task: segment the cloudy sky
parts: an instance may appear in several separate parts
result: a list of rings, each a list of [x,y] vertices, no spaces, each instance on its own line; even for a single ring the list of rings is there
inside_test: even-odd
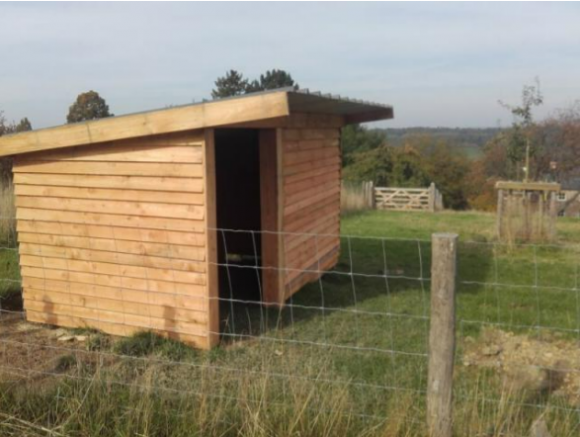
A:
[[[446,126],[475,127],[508,125],[512,118],[496,101],[518,102],[522,86],[539,76],[545,97],[545,107],[538,111],[538,118],[580,99],[580,5],[559,3],[473,4],[281,3],[153,4],[149,3],[101,4],[62,3],[56,4],[0,3],[0,108],[10,120],[28,116],[36,128],[64,123],[68,108],[80,92],[95,89],[105,98],[116,115],[202,100],[209,97],[214,79],[233,67],[251,78],[270,68],[289,70],[302,87],[394,105],[396,117],[388,126]]]

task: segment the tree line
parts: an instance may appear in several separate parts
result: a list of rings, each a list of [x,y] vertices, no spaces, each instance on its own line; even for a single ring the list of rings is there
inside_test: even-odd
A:
[[[533,117],[534,109],[544,103],[538,80],[532,85],[523,86],[520,104],[512,105],[500,102],[501,107],[509,111],[514,121],[509,128],[484,133],[493,133],[483,146],[481,155],[476,159],[470,159],[451,143],[436,136],[417,132],[393,139],[383,130],[369,130],[359,126],[348,126],[343,129],[342,141],[344,170],[343,177],[354,182],[370,180],[380,186],[425,187],[434,181],[442,193],[446,207],[456,209],[494,210],[496,203],[495,183],[500,180],[560,182],[565,185],[571,182],[580,182],[580,101],[566,109],[558,111],[551,116],[538,122]]]
[[[544,103],[538,82],[523,87],[521,101],[517,106],[498,102],[513,115],[513,124],[507,129],[490,129],[469,133],[469,139],[484,151],[478,159],[469,159],[450,139],[457,133],[449,129],[425,132],[419,128],[397,130],[392,133],[379,129],[371,130],[356,124],[343,127],[341,139],[344,179],[354,181],[373,181],[377,186],[426,187],[433,181],[442,193],[447,208],[491,210],[495,207],[495,182],[499,180],[567,181],[580,176],[577,170],[580,158],[580,102],[540,122],[535,122],[532,109]],[[288,87],[299,88],[289,72],[274,69],[267,71],[253,80],[234,70],[230,70],[215,80],[211,94],[214,99],[241,95],[259,91]],[[98,92],[92,90],[79,94],[69,109],[66,119],[69,124],[113,116],[106,101]],[[33,124],[25,117],[17,123],[11,122],[0,111],[0,136],[31,130]],[[3,160],[0,170],[4,176],[9,174],[9,161]]]

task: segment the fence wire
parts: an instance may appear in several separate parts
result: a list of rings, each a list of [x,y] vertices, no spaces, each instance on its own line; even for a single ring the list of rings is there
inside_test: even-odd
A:
[[[179,397],[195,397],[201,403],[231,403],[234,409],[249,405],[298,410],[305,404],[323,414],[344,415],[374,426],[392,421],[391,413],[404,399],[408,408],[405,419],[410,428],[424,426],[424,406],[427,387],[431,250],[429,240],[342,235],[285,233],[275,234],[283,239],[291,237],[315,248],[315,262],[305,266],[288,263],[282,268],[263,265],[260,247],[267,232],[217,229],[219,283],[219,333],[207,329],[208,296],[202,292],[205,259],[199,256],[200,246],[176,239],[171,230],[164,231],[165,243],[143,244],[151,239],[146,229],[130,235],[122,229],[76,224],[77,236],[69,236],[63,228],[48,236],[42,226],[28,229],[19,246],[14,233],[5,234],[0,246],[0,382],[13,390],[32,390],[50,380],[93,384],[97,381],[122,388]],[[506,245],[488,242],[460,242],[457,287],[457,344],[455,382],[456,416],[473,414],[472,408],[493,423],[495,411],[508,408],[528,409],[556,414],[573,415],[580,427],[580,300],[578,247],[559,245]],[[178,336],[219,334],[221,346],[205,353],[143,332],[128,338],[106,335],[97,329],[61,328],[49,326],[79,310],[79,319],[94,327],[118,325],[120,331],[170,331]],[[308,275],[313,279],[288,299],[283,308],[265,307],[263,274],[269,270],[290,276]],[[339,262],[327,269],[320,264],[330,238],[340,240]],[[57,315],[44,325],[28,322],[26,311]],[[109,237],[93,236],[96,227]],[[28,260],[21,266],[19,254]]]
[[[251,400],[248,393],[262,383],[269,387],[263,394],[271,406],[297,398],[301,389],[303,398],[346,398],[340,412],[362,420],[386,421],[389,406],[402,392],[412,396],[424,396],[427,365],[428,308],[428,275],[423,268],[424,241],[315,234],[286,233],[279,237],[298,237],[306,245],[314,243],[317,262],[306,267],[289,264],[282,268],[261,265],[260,245],[264,232],[216,229],[221,253],[217,264],[221,286],[219,297],[220,323],[219,332],[208,332],[204,313],[196,309],[207,305],[208,296],[199,293],[199,286],[205,286],[197,272],[206,263],[184,245],[169,241],[152,254],[130,243],[120,227],[107,232],[115,238],[69,237],[62,228],[54,236],[26,231],[35,238],[20,237],[20,251],[14,239],[2,245],[2,285],[0,359],[4,382],[33,384],[50,377],[88,382],[97,375],[108,383],[182,395],[210,398],[227,390],[227,398]],[[22,283],[26,310],[56,315],[55,324],[78,311],[83,322],[94,327],[116,324],[131,331],[168,330],[180,336],[218,334],[222,345],[209,352],[195,351],[174,342],[143,334],[128,339],[109,336],[93,329],[55,328],[28,322],[20,301]],[[272,270],[291,276],[309,275],[314,279],[291,297],[281,309],[263,305],[263,271]],[[341,258],[328,270],[319,264],[329,238],[339,239]],[[408,289],[413,301],[398,302],[397,295]],[[28,259],[22,267],[24,280],[19,277],[18,254]],[[78,225],[78,235],[92,235],[89,226]],[[320,411],[337,409],[320,400]],[[402,244],[408,259],[400,260],[397,255]],[[184,284],[184,278],[189,278],[196,283]],[[118,267],[129,261],[129,269]],[[145,381],[143,375],[156,374]],[[144,230],[139,236],[148,241]],[[407,420],[421,422],[416,416]],[[171,321],[160,323],[162,316]]]

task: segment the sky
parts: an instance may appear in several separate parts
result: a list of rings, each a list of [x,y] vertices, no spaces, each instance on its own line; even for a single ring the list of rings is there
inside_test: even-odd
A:
[[[381,127],[439,126],[452,127],[492,127],[509,125],[513,118],[497,101],[518,104],[523,86],[539,78],[546,103],[535,112],[539,119],[580,99],[580,4],[568,3],[246,3],[135,3],[0,3],[0,109],[10,121],[28,117],[35,128],[64,124],[69,107],[80,92],[97,90],[117,115],[194,102],[209,98],[215,79],[234,68],[251,79],[272,68],[288,70],[301,87],[393,105],[396,119],[381,123]]]

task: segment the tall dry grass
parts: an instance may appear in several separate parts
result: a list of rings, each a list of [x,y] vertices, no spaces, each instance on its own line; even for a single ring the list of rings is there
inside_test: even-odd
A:
[[[0,386],[0,435],[8,437],[46,435],[100,436],[104,437],[133,436],[187,437],[192,436],[247,436],[258,437],[281,436],[371,436],[386,428],[385,419],[363,419],[347,384],[335,384],[329,376],[333,371],[331,363],[320,356],[307,358],[286,352],[281,357],[276,347],[265,346],[241,356],[235,367],[225,365],[208,354],[206,362],[164,362],[153,360],[124,358],[113,363],[104,354],[105,360],[86,360],[86,354],[71,355],[69,360],[57,359],[53,370],[45,364],[43,371],[52,375],[35,375],[25,384],[17,378]],[[279,377],[297,369],[301,369],[296,378]],[[404,429],[403,425],[393,424],[393,429]]]
[[[54,375],[28,375],[27,384],[15,379],[0,386],[0,435],[8,437],[24,436],[148,436],[153,437],[228,436],[268,437],[273,436],[315,437],[319,436],[408,437],[423,437],[427,435],[425,421],[425,398],[421,393],[408,390],[383,392],[384,399],[362,399],[348,383],[339,383],[333,362],[325,354],[301,355],[292,353],[291,348],[280,350],[280,345],[264,345],[252,351],[241,347],[235,363],[223,363],[215,351],[205,356],[208,361],[164,362],[158,359],[128,358],[113,360],[105,353],[97,359],[87,360],[86,352],[54,360],[58,369],[50,369],[50,359],[42,366],[43,372],[54,372]],[[572,409],[567,412],[524,406],[531,400],[523,393],[504,387],[492,402],[485,393],[491,381],[486,377],[456,390],[454,425],[456,436],[510,437],[528,435],[537,418],[544,418],[553,436],[566,437],[576,436],[579,423]],[[295,373],[295,378],[280,377]]]
[[[0,244],[12,246],[16,241],[15,217],[16,213],[14,201],[14,188],[12,182],[3,182],[0,177]]]

